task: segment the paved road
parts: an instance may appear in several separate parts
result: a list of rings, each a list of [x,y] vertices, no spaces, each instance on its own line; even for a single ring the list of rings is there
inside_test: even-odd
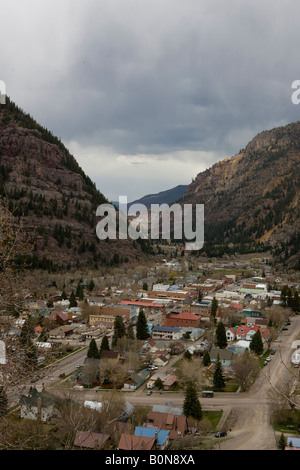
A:
[[[270,404],[268,398],[268,393],[273,387],[277,387],[284,379],[289,374],[285,365],[289,365],[292,352],[291,347],[292,341],[300,334],[300,315],[292,318],[288,331],[280,333],[283,342],[272,344],[278,350],[268,365],[262,369],[255,383],[247,393],[215,393],[214,398],[201,398],[201,405],[204,410],[218,410],[223,409],[225,417],[230,414],[234,417],[235,421],[227,438],[221,440],[219,448],[223,450],[276,450],[276,437],[270,422]],[[171,401],[174,406],[182,407],[185,395],[180,392],[175,393],[169,392],[154,392],[149,397],[141,387],[137,392],[124,392],[124,398],[134,405],[157,404],[166,404]],[[58,378],[59,374],[63,372],[68,373],[74,371],[77,363],[82,363],[86,355],[86,349],[75,355],[64,359],[54,366],[49,375],[39,380],[36,385],[41,385],[44,380],[45,385],[49,385]],[[102,401],[102,394],[94,391],[86,391],[76,393],[76,399]],[[170,368],[170,364],[165,368],[159,368],[160,371]],[[174,363],[179,358],[173,358]]]
[[[278,386],[290,374],[287,369],[290,364],[290,358],[292,353],[291,344],[300,333],[300,316],[294,316],[291,321],[288,331],[280,333],[281,343],[276,342],[271,346],[277,349],[276,353],[272,358],[270,363],[262,369],[259,376],[249,391],[244,393],[215,393],[214,398],[200,398],[203,410],[218,410],[223,409],[225,416],[232,415],[235,421],[227,437],[221,440],[219,448],[223,450],[276,450],[276,437],[270,422],[270,404],[267,393],[273,388]],[[184,399],[184,394],[167,392],[162,394],[155,392],[148,396],[142,388],[137,391],[124,393],[124,398],[134,405],[157,404],[166,405],[169,401],[175,406],[182,406]],[[99,393],[89,392],[89,399],[101,400]]]

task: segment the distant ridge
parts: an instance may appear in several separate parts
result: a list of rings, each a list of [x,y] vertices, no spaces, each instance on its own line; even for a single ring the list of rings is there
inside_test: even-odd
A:
[[[188,185],[179,185],[175,187],[168,190],[162,191],[158,193],[150,194],[146,195],[141,198],[129,203],[129,206],[137,203],[144,204],[149,210],[152,204],[161,204],[165,203],[168,204],[172,204],[180,200],[184,195]]]

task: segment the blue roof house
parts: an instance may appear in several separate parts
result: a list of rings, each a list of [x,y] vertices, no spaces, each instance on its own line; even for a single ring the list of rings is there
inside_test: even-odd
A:
[[[167,430],[160,430],[157,428],[152,428],[142,427],[136,426],[135,429],[134,435],[152,438],[156,438],[157,440],[157,449],[162,450],[166,449],[169,444],[169,431]]]

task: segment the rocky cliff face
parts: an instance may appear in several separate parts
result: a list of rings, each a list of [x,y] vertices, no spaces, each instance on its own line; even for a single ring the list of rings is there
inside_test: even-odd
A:
[[[108,201],[96,188],[93,182],[86,176],[73,157],[60,141],[21,110],[8,99],[6,105],[0,108],[0,194],[14,214],[16,224],[22,223],[23,229],[35,244],[32,261],[34,266],[53,269],[60,267],[67,268],[86,265],[93,267],[114,264],[133,259],[141,255],[139,246],[134,247],[130,241],[100,241],[96,235],[96,209],[98,205]]]
[[[300,185],[300,121],[289,125],[260,133],[238,154],[216,164],[206,171],[199,174],[186,190],[184,203],[203,203],[205,207],[205,240],[207,246],[215,244],[227,244],[270,247],[279,253],[285,251],[288,257],[297,253],[300,228],[300,211],[299,207]]]

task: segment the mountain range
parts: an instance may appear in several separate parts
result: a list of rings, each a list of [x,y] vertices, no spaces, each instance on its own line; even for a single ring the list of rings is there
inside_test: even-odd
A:
[[[99,204],[109,202],[85,173],[61,141],[22,110],[7,97],[6,104],[0,106],[0,195],[12,213],[16,224],[22,222],[23,229],[35,246],[31,261],[32,266],[50,270],[78,267],[85,265],[96,268],[102,265],[113,266],[126,261],[134,261],[152,250],[145,243],[131,240],[99,240],[96,235],[96,209]],[[197,175],[189,185],[179,185],[174,188],[154,194],[150,194],[128,204],[141,203],[148,207],[152,204],[172,204],[176,202],[183,204],[204,204],[205,216],[205,241],[203,252],[209,256],[221,256],[225,253],[264,251],[270,250],[279,261],[293,267],[300,267],[299,255],[300,247],[300,121],[261,132],[249,142],[247,146],[234,156],[224,159]]]
[[[225,251],[232,251],[271,250],[277,259],[292,266],[298,263],[300,244],[300,208],[299,204],[300,190],[300,121],[284,126],[261,132],[249,142],[247,146],[234,156],[225,159],[215,164],[204,172],[199,173],[186,190],[182,203],[203,203],[205,208],[205,249],[207,253],[221,254]]]
[[[61,141],[15,104],[7,97],[6,104],[0,106],[0,196],[14,216],[15,224],[22,222],[22,229],[35,248],[30,261],[33,268],[39,268],[51,270],[79,267],[85,265],[96,268],[102,265],[116,265],[142,256],[141,245],[130,240],[99,240],[96,235],[97,216],[96,209],[100,204],[108,202],[106,198],[96,187]]]

